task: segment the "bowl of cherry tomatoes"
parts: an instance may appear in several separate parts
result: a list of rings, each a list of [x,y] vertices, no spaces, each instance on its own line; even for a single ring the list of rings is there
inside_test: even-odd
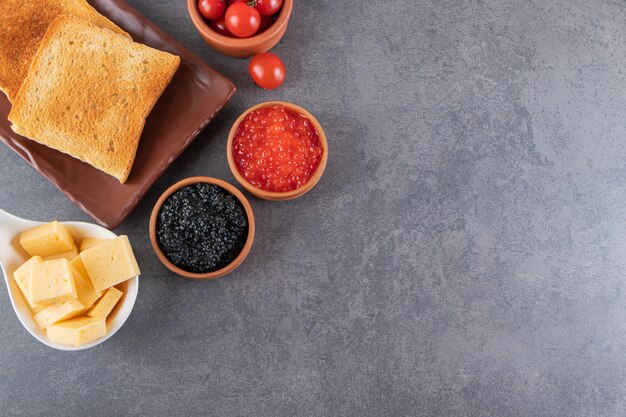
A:
[[[223,54],[239,58],[245,58],[268,51],[278,43],[286,31],[293,8],[293,0],[187,0],[188,11],[195,26],[207,44]]]

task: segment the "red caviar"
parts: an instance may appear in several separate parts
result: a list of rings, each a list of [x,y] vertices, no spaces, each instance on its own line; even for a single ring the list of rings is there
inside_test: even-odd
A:
[[[266,191],[275,192],[287,192],[300,188],[309,181],[319,165],[322,157],[323,151],[318,132],[308,118],[284,106],[279,105],[264,107],[250,112],[240,124],[233,140],[233,157],[239,173],[251,184]]]

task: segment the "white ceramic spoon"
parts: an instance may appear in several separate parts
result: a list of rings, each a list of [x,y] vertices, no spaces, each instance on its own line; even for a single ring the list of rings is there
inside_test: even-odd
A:
[[[79,347],[74,347],[57,344],[48,339],[45,331],[40,330],[33,318],[31,311],[13,277],[13,272],[30,257],[19,244],[19,234],[24,231],[44,223],[31,221],[20,218],[0,209],[0,264],[14,310],[21,323],[28,331],[32,335],[43,344],[56,349],[68,351],[76,351],[93,347],[103,342],[115,334],[125,322],[133,308],[138,292],[138,277],[133,278],[117,286],[125,294],[107,319],[107,334],[101,338]],[[117,236],[112,232],[97,225],[81,222],[61,222],[78,241],[86,237],[101,238],[114,238]]]

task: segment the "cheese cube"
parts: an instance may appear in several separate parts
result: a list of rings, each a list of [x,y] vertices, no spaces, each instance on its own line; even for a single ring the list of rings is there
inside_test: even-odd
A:
[[[77,257],[70,261],[70,267],[73,273],[81,275],[83,277],[88,278],[88,275],[80,257],[81,256],[77,256]]]
[[[99,238],[84,238],[81,242],[80,246],[80,250],[81,252],[105,242],[109,241],[111,239]]]
[[[123,292],[114,287],[110,287],[102,297],[95,305],[87,314],[89,316],[99,318],[106,319],[121,298],[123,294]]]
[[[45,261],[39,263],[35,263],[31,268],[29,279],[29,288],[31,301],[36,304],[66,301],[77,297],[75,282],[69,263],[66,259],[61,259],[57,260]]]
[[[68,260],[69,262],[78,256],[78,252],[76,248],[73,249],[69,251],[45,257],[44,260],[50,260],[61,259],[63,258]]]
[[[46,257],[70,251],[76,248],[73,237],[63,225],[56,221],[39,226],[24,232],[20,236],[20,243],[25,250],[32,256],[40,255],[38,256]]]
[[[32,302],[30,295],[29,286],[29,277],[31,269],[34,264],[42,262],[42,258],[39,256],[34,256],[27,261],[15,270],[13,276],[19,288],[30,307],[32,309],[36,307],[36,304]]]
[[[34,316],[43,310],[53,305],[54,304],[46,303],[44,304],[42,304],[36,305],[37,306],[30,308]]]
[[[119,236],[119,237],[86,250],[79,255],[96,291],[104,290],[136,276],[140,274],[139,269],[127,236]]]
[[[96,292],[82,263],[81,258],[77,256],[69,263],[74,277],[77,294],[77,298],[86,309],[92,306],[96,300],[102,296],[103,292]]]
[[[52,325],[47,328],[47,335],[53,342],[68,346],[78,347],[104,336],[107,332],[105,319],[86,317],[78,317]]]
[[[47,327],[60,321],[75,317],[84,313],[87,309],[77,300],[71,300],[53,304],[52,305],[42,310],[33,317],[42,330],[46,329]]]

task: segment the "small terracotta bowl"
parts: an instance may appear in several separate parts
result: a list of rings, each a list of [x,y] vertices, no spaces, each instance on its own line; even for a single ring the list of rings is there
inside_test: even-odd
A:
[[[328,147],[326,135],[321,125],[313,115],[301,107],[290,103],[278,101],[271,101],[258,104],[250,108],[240,115],[231,128],[228,138],[226,151],[228,163],[231,171],[238,183],[255,196],[262,199],[274,201],[284,201],[296,199],[310,191],[320,180],[325,170],[328,158]],[[284,106],[306,117],[312,124],[318,133],[323,152],[321,161],[315,172],[306,184],[299,188],[291,191],[283,192],[272,192],[264,190],[253,185],[242,176],[236,166],[232,150],[234,138],[236,134],[240,124],[250,112],[268,106]]]
[[[216,50],[226,55],[238,58],[245,58],[268,51],[276,45],[281,40],[285,33],[290,19],[293,7],[293,0],[285,0],[276,20],[271,26],[261,33],[248,38],[239,38],[226,36],[219,33],[212,29],[200,13],[198,9],[198,0],[187,0],[188,11],[193,23],[206,43]]]
[[[174,184],[163,193],[155,205],[151,215],[149,229],[150,238],[153,249],[160,261],[171,271],[185,278],[202,280],[205,279],[214,279],[222,277],[228,274],[234,270],[241,264],[248,254],[251,248],[254,239],[255,231],[255,222],[251,206],[245,196],[236,188],[232,185],[224,181],[209,177],[203,177],[199,176],[185,179]],[[157,218],[162,206],[166,199],[176,191],[181,188],[196,183],[206,183],[216,185],[230,193],[236,197],[244,207],[248,220],[248,234],[246,242],[241,252],[236,259],[222,269],[207,273],[195,273],[186,271],[172,264],[163,253],[157,242],[156,231]]]

